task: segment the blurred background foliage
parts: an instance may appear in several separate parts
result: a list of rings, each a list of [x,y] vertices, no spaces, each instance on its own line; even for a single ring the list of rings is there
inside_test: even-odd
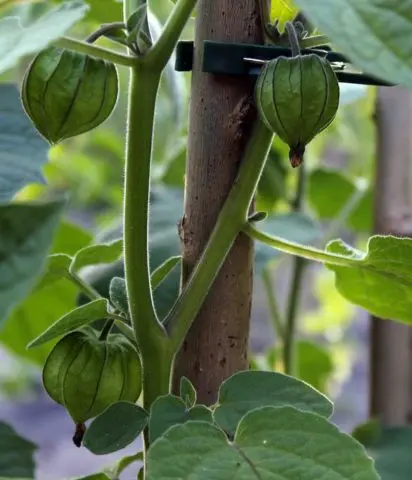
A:
[[[287,147],[276,138],[257,192],[257,209],[267,211],[269,215],[263,228],[271,233],[304,243],[321,246],[339,235],[356,247],[363,245],[372,227],[372,204],[371,183],[375,156],[373,119],[375,96],[374,88],[343,85],[340,111],[335,122],[307,148],[306,161],[308,174],[304,213],[294,214],[291,209],[298,173],[289,167]],[[121,230],[123,157],[127,91],[127,69],[119,68],[121,92],[115,112],[106,123],[95,130],[51,148],[43,172],[48,185],[30,184],[17,193],[16,200],[45,198],[60,193],[69,194],[70,209],[56,236],[53,252],[72,253],[93,241],[116,238]],[[298,375],[337,400],[345,385],[353,381],[354,367],[359,361],[366,362],[366,343],[363,324],[356,308],[349,304],[336,292],[332,273],[322,268],[308,265],[299,310]],[[169,256],[179,254],[177,223],[183,212],[183,192],[187,140],[190,75],[174,72],[172,61],[163,77],[156,114],[152,175],[151,256],[153,269]],[[15,310],[1,327],[0,341],[8,359],[0,363],[0,395],[14,397],[33,393],[39,383],[39,369],[51,345],[27,351],[26,344],[78,301],[78,292],[67,280],[61,280],[46,288],[36,290]],[[265,247],[256,246],[256,275],[251,348],[252,367],[282,371],[282,336],[279,331],[279,318],[283,319],[290,278],[290,260]],[[90,13],[70,34],[82,39],[102,23],[122,20],[122,3],[114,0],[89,0]],[[4,1],[0,3],[0,15],[18,15],[28,25],[58,1]],[[179,271],[175,270],[156,295],[156,304],[160,314],[165,314],[177,294]],[[154,34],[165,20],[173,5],[172,1],[150,0],[151,13],[150,22]],[[16,68],[0,77],[0,111],[6,82],[18,85],[31,58],[25,58]],[[122,264],[89,270],[84,273],[107,289],[108,277],[122,270]],[[186,28],[185,38],[193,38],[193,20]],[[112,42],[104,38],[99,44],[114,47]]]

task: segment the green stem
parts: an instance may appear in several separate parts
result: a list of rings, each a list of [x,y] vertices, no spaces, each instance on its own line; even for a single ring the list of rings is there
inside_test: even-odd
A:
[[[152,48],[147,54],[146,59],[147,62],[152,64],[161,65],[163,69],[170,58],[184,28],[196,4],[197,0],[178,0],[172,12],[165,25],[160,37]]]
[[[134,343],[136,342],[135,336],[134,334],[134,330],[122,320],[116,318],[115,323],[116,325],[123,334],[130,340]]]
[[[288,301],[286,315],[285,330],[283,350],[283,358],[284,372],[287,374],[292,375],[296,374],[296,338],[297,328],[298,308],[300,304],[301,291],[303,283],[303,276],[306,265],[306,260],[299,257],[293,258],[292,280]]]
[[[86,54],[115,63],[119,65],[128,66],[130,67],[136,64],[137,58],[130,56],[121,54],[111,50],[101,47],[79,40],[67,37],[62,37],[54,42],[54,45],[58,47],[76,51],[77,52]]]
[[[68,273],[68,277],[90,300],[94,300],[101,299],[102,297],[92,286],[87,283],[73,271],[69,271]]]
[[[293,57],[300,55],[300,50],[299,39],[295,28],[292,22],[286,22],[285,27],[287,31],[292,54]]]
[[[130,83],[126,150],[124,220],[124,239],[125,273],[129,302],[130,315],[138,344],[142,351],[149,349],[149,344],[165,337],[165,332],[157,317],[153,301],[153,295],[151,286],[148,245],[148,229],[149,199],[152,141],[156,98],[161,74],[138,65],[132,69]],[[148,342],[148,337],[152,337],[152,342]]]
[[[275,290],[270,273],[269,269],[265,268],[262,274],[262,279],[265,290],[268,303],[269,313],[272,321],[272,325],[274,332],[276,336],[276,340],[280,340],[280,345],[281,343],[283,349],[284,339],[284,327],[282,318],[280,312],[277,299]]]
[[[175,352],[178,351],[210,288],[235,239],[247,221],[249,208],[272,142],[273,135],[261,121],[257,120],[255,129],[249,142],[236,180],[220,213],[215,227],[209,240],[181,295],[169,313],[164,322],[171,336]]]
[[[85,42],[89,43],[93,43],[99,39],[99,38],[117,30],[121,29],[125,30],[127,25],[123,22],[114,22],[112,23],[104,24],[98,29],[89,35],[85,40]]]
[[[298,310],[300,303],[301,292],[303,281],[303,276],[306,264],[306,260],[296,256],[293,260],[292,275],[292,280],[288,297],[288,301],[286,314],[285,331],[283,351],[283,362],[285,374],[295,375],[296,359],[296,344],[297,322]],[[301,212],[303,207],[306,179],[306,168],[303,163],[299,170],[295,199],[291,203],[292,210],[295,212]]]
[[[252,238],[281,251],[290,254],[309,260],[331,265],[346,267],[354,267],[358,266],[359,260],[346,257],[335,253],[331,253],[315,248],[307,246],[303,246],[297,243],[289,241],[279,237],[267,234],[257,229],[253,224],[248,223],[244,226],[243,231]]]
[[[101,331],[99,336],[99,340],[103,341],[106,340],[113,326],[115,321],[112,319],[110,319],[106,321]]]
[[[320,46],[324,46],[330,44],[330,40],[326,36],[322,35],[313,35],[315,36],[311,36],[301,39],[300,44],[302,49],[311,48],[315,48]]]

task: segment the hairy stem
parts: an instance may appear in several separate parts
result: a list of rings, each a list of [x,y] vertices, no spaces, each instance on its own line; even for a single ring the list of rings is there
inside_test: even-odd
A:
[[[79,40],[67,37],[62,37],[54,42],[54,45],[58,47],[86,54],[115,63],[119,65],[128,66],[130,67],[136,64],[137,59],[134,57],[118,53],[114,51],[101,47]]]
[[[99,29],[89,35],[85,40],[85,42],[89,43],[93,43],[99,39],[99,38],[117,30],[122,29],[126,29],[126,24],[123,22],[115,22],[111,23],[102,25]]]
[[[152,64],[161,65],[163,69],[170,58],[178,40],[186,24],[188,19],[196,4],[197,0],[178,0],[174,8],[174,9],[166,23],[160,37],[156,43],[148,53],[146,57],[146,61]]]
[[[124,215],[124,238],[125,270],[131,319],[139,347],[144,349],[148,347],[148,335],[154,341],[165,336],[163,328],[157,318],[153,301],[153,295],[151,286],[148,245],[148,224],[151,159],[155,104],[160,78],[160,73],[137,67],[132,68],[130,84],[127,134]]]
[[[204,251],[192,273],[181,295],[169,313],[164,322],[171,336],[175,353],[179,350],[186,335],[198,312],[210,288],[234,241],[247,220],[249,207],[266,160],[271,144],[273,135],[262,122],[258,120],[247,148],[236,180],[221,211],[214,229]]]
[[[78,274],[73,271],[69,271],[68,274],[68,278],[91,300],[95,300],[100,299],[102,298],[100,294],[90,285],[81,278]]]
[[[295,28],[292,22],[286,22],[285,26],[288,34],[289,41],[291,48],[292,56],[296,56],[300,55],[300,50],[299,39]]]
[[[280,237],[267,234],[259,230],[252,223],[248,223],[244,226],[243,231],[252,238],[285,253],[291,254],[305,259],[327,264],[345,267],[354,267],[358,266],[359,260],[334,253],[327,252],[316,248],[301,245],[297,243],[289,241]]]

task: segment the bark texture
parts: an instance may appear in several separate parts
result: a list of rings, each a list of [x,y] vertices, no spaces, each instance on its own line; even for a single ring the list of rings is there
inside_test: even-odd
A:
[[[189,142],[186,175],[185,210],[180,229],[183,257],[183,268],[182,283],[186,281],[203,250],[216,222],[217,217],[234,181],[256,114],[253,104],[253,82],[248,78],[212,76],[201,71],[203,40],[247,43],[263,43],[258,0],[201,0],[197,6],[194,66],[192,80],[189,133]],[[247,356],[253,281],[253,244],[246,236],[240,235],[236,241],[211,289],[175,363],[175,391],[178,387],[180,377],[184,375],[192,381],[198,392],[198,401],[205,404],[216,402],[218,388],[222,381],[234,373],[248,368]]]
[[[375,187],[375,233],[412,237],[412,135],[412,98],[411,93],[399,88],[381,88],[378,94],[376,115],[377,129],[377,167]],[[398,323],[372,318],[371,333],[371,368],[370,409],[371,416],[378,417],[387,425],[405,425],[410,418],[412,403],[412,360],[411,329],[407,326]]]

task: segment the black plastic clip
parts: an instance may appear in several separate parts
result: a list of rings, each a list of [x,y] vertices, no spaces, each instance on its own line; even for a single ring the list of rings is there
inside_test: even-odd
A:
[[[212,41],[204,41],[202,72],[218,75],[239,76],[258,76],[264,64],[271,60],[281,56],[292,57],[291,49],[285,47],[216,42]],[[334,68],[339,81],[343,83],[366,85],[389,86],[393,85],[366,74],[347,70],[350,65],[350,61],[340,53],[319,48],[317,49],[303,49],[301,54],[308,54],[312,53],[326,58]],[[180,71],[191,71],[193,66],[194,41],[182,41],[177,44],[175,70]]]

